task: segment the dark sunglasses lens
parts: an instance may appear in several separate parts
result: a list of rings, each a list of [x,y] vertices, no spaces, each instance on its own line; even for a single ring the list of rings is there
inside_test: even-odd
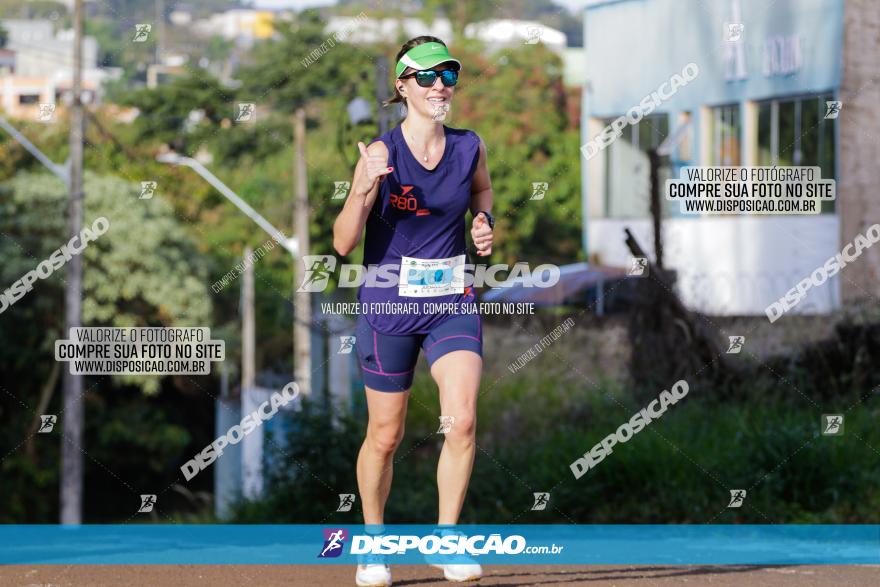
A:
[[[432,70],[428,70],[426,71],[420,71],[415,74],[415,77],[418,85],[424,87],[431,87],[435,82],[437,78],[437,72]]]
[[[427,70],[425,71],[420,71],[415,73],[415,77],[418,85],[424,87],[430,87],[434,85],[438,76],[439,75],[444,86],[452,86],[456,85],[458,78],[458,72],[454,70],[444,70],[440,72],[433,70]]]
[[[440,73],[442,82],[444,86],[453,86],[457,84],[458,78],[458,72],[454,70],[445,70]]]

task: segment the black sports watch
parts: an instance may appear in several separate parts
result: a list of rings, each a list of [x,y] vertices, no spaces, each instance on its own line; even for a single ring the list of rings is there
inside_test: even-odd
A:
[[[491,213],[488,213],[490,212],[484,210],[480,210],[476,214],[482,213],[486,216],[490,229],[494,229],[495,220]]]

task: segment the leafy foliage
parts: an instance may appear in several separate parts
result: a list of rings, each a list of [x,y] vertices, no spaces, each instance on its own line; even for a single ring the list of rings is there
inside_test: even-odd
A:
[[[101,215],[110,221],[110,229],[84,250],[83,321],[84,326],[201,326],[209,324],[211,307],[207,291],[205,270],[193,242],[183,231],[162,199],[139,200],[140,186],[115,178],[86,174],[84,226],[89,226]],[[0,257],[4,258],[0,279],[6,287],[24,275],[66,242],[66,188],[52,175],[20,173],[5,185],[0,197],[0,231],[5,236],[0,242]],[[0,364],[6,365],[4,378],[15,378],[15,373],[32,380],[34,365],[43,363],[54,354],[54,340],[61,338],[63,322],[62,305],[65,272],[61,270],[34,284],[34,289],[3,314],[3,327],[0,331]],[[137,378],[144,390],[157,391],[158,384],[155,378]]]
[[[529,45],[487,56],[477,51],[464,53],[465,70],[456,91],[452,108],[452,125],[475,129],[487,146],[489,167],[495,196],[493,211],[497,219],[492,261],[511,264],[517,261],[566,263],[575,260],[580,250],[580,168],[578,148],[578,130],[566,114],[566,97],[561,78],[562,63],[556,55],[541,45]],[[535,182],[549,183],[544,199],[531,200]]]
[[[138,132],[137,141],[159,141],[170,144],[178,151],[189,152],[191,146],[198,143],[201,139],[216,132],[213,128],[225,120],[227,125],[235,113],[235,94],[207,72],[195,71],[187,75],[175,77],[166,84],[154,89],[145,89],[131,93],[122,99],[122,104],[136,106],[141,112],[134,124]],[[198,113],[197,117],[190,118],[190,113]]]
[[[315,10],[305,10],[294,22],[277,24],[278,39],[255,45],[239,74],[242,84],[242,97],[248,96],[260,106],[270,106],[281,112],[291,113],[308,102],[328,96],[340,98],[346,102],[355,96],[351,95],[353,84],[369,79],[373,70],[373,59],[371,55],[324,32],[324,24]]]
[[[480,395],[475,465],[460,523],[634,523],[874,523],[880,498],[877,468],[864,467],[864,458],[880,441],[880,429],[873,425],[877,409],[848,413],[843,437],[820,437],[818,413],[807,403],[772,389],[749,402],[717,402],[708,389],[694,388],[682,401],[614,451],[579,480],[574,478],[568,465],[643,407],[630,393],[613,384],[601,383],[600,393],[545,356],[528,369],[533,374],[503,381]],[[339,493],[357,493],[354,467],[364,432],[363,421],[344,418],[333,426],[328,416],[310,410],[294,417],[301,424],[292,431],[264,499],[241,504],[236,522],[272,521],[351,524],[363,523],[358,501],[350,513],[335,513]],[[432,523],[437,518],[436,464],[443,437],[436,434],[437,394],[427,372],[419,372],[413,388],[404,439],[396,452],[392,488],[386,511],[387,523]],[[533,492],[551,489],[550,507],[543,511],[532,511]],[[743,508],[727,509],[730,489],[749,489]],[[851,396],[840,405],[850,405],[855,398]]]

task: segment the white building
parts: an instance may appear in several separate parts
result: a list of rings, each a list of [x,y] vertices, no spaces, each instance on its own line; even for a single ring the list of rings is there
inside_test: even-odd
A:
[[[340,34],[342,40],[354,44],[368,44],[400,40],[400,42],[419,36],[428,35],[437,37],[449,43],[453,35],[452,26],[448,18],[437,18],[430,22],[417,18],[363,18],[343,16],[331,16],[325,29],[328,35]],[[468,24],[464,30],[465,37],[482,41],[492,50],[541,42],[561,54],[567,46],[567,37],[563,32],[534,21],[502,19]]]
[[[73,55],[73,30],[54,31],[55,24],[49,20],[23,20],[7,19],[0,22],[9,35],[6,50],[11,53],[12,67],[6,67],[0,77],[0,106],[8,115],[16,117],[30,117],[36,114],[40,103],[62,103],[72,87]],[[82,46],[83,80],[83,100],[87,103],[99,100],[101,85],[106,79],[118,76],[120,72],[112,69],[98,67],[98,44],[94,37],[84,36]]]
[[[204,19],[196,20],[191,27],[197,33],[205,36],[218,35],[229,40],[233,40],[243,47],[249,47],[257,40],[271,38],[273,31],[273,24],[275,16],[272,12],[259,10],[245,9],[233,9],[220,13],[215,13]]]
[[[584,11],[586,70],[582,109],[582,145],[596,138],[606,126],[633,108],[692,61],[699,67],[699,75],[634,125],[627,124],[617,138],[582,162],[583,184],[584,247],[592,259],[604,264],[628,267],[631,254],[624,244],[623,229],[629,227],[652,258],[653,242],[649,205],[648,150],[657,147],[666,137],[680,133],[680,142],[660,170],[665,266],[678,272],[678,289],[686,306],[714,315],[763,315],[768,306],[810,275],[872,224],[880,221],[880,200],[877,196],[880,122],[877,116],[877,31],[880,15],[875,2],[864,0],[727,0],[708,3],[697,0],[592,0]],[[665,177],[679,177],[683,166],[773,166],[819,166],[823,179],[836,179],[838,200],[824,204],[818,215],[685,215],[664,198]],[[875,246],[850,266],[810,292],[793,313],[827,313],[847,300],[880,295],[880,253]],[[839,117],[827,116],[828,101],[844,103]],[[729,40],[724,23],[735,23],[739,40]]]
[[[505,19],[494,19],[465,25],[464,37],[481,40],[494,49],[518,46],[525,44],[535,44],[539,42],[556,52],[561,54],[567,48],[567,37],[562,31],[544,25],[536,21]]]

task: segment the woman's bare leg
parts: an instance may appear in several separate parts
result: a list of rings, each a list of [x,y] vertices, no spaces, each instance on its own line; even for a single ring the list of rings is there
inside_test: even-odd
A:
[[[431,368],[431,373],[439,388],[441,411],[441,416],[454,416],[452,427],[446,434],[437,469],[437,478],[439,497],[438,524],[457,524],[467,490],[475,456],[476,401],[478,393],[482,367],[482,358],[472,351],[459,350],[444,355],[435,361]]]
[[[369,419],[366,437],[359,452],[357,464],[357,477],[365,524],[382,524],[384,520],[384,509],[390,490],[393,473],[393,460],[394,454],[403,436],[409,390],[402,392],[384,392],[371,389],[367,387],[366,391]]]

